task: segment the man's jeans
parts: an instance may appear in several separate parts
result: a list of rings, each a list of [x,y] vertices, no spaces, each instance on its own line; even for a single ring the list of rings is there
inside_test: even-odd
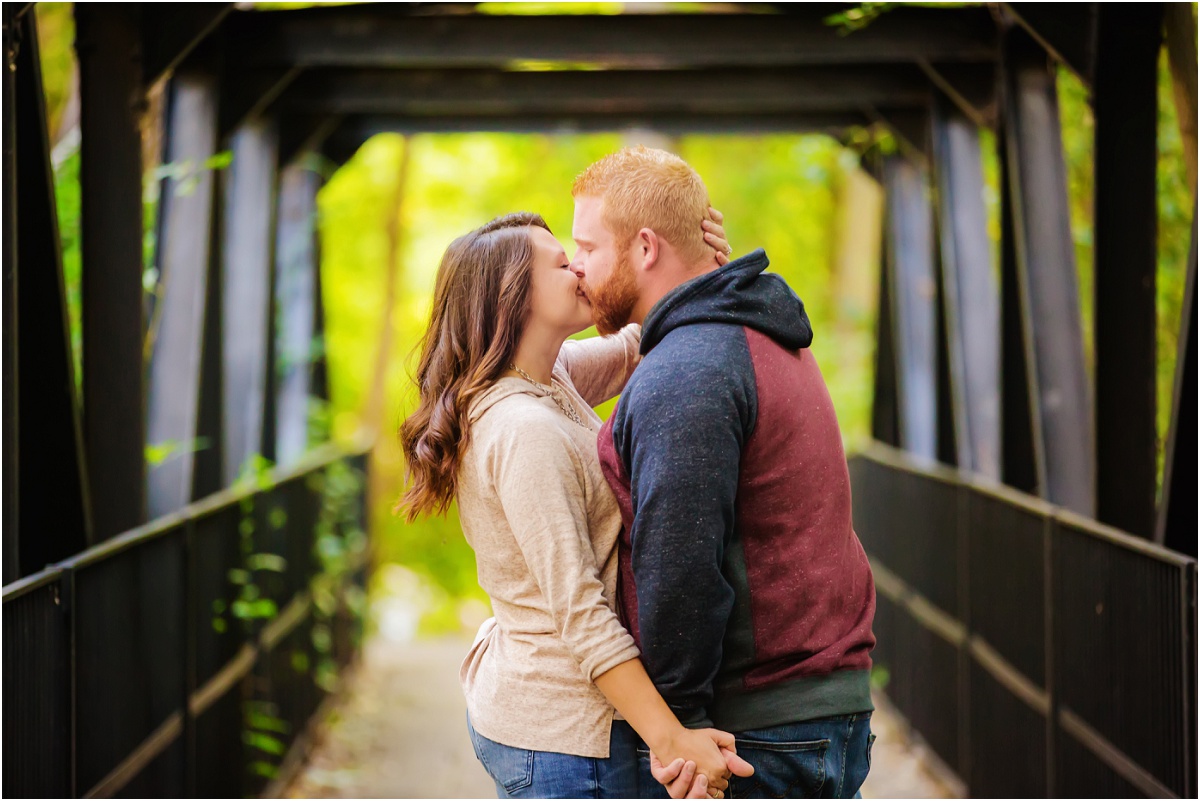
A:
[[[870,753],[875,737],[870,731],[870,712],[832,717],[736,733],[736,752],[756,769],[750,778],[732,777],[725,798],[854,798],[870,770]],[[639,790],[642,798],[669,798],[664,788],[655,781],[650,773],[649,752],[639,741]]]
[[[495,783],[498,798],[638,798],[638,764],[635,751],[639,739],[627,722],[619,720],[612,721],[609,758],[592,758],[545,751],[536,751],[503,745],[478,734],[467,719],[468,728],[476,755]],[[662,787],[651,778],[655,787]]]

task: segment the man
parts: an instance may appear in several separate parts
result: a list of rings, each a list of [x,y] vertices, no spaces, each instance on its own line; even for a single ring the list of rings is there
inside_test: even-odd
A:
[[[875,595],[869,564],[851,525],[850,485],[841,436],[831,399],[809,346],[813,335],[802,303],[758,250],[719,268],[699,231],[710,201],[701,178],[682,160],[666,152],[639,147],[620,151],[587,168],[575,181],[574,264],[602,335],[631,322],[642,323],[641,361],[598,440],[601,463],[622,509],[619,605],[652,679],[685,726],[722,728],[737,735],[737,752],[756,768],[754,777],[730,779],[730,797],[853,797],[868,773],[871,746],[869,677]],[[661,795],[644,754],[642,793]]]

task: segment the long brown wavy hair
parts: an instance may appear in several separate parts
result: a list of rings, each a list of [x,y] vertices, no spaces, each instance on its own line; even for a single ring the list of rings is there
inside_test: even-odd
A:
[[[456,495],[459,463],[469,441],[468,411],[473,401],[502,375],[513,358],[528,316],[533,250],[529,226],[550,229],[540,215],[522,211],[497,218],[453,241],[442,257],[436,279],[431,320],[420,346],[421,356],[416,377],[420,398],[417,409],[400,425],[399,436],[406,463],[406,489],[395,509],[404,510],[409,523],[422,514],[441,514]]]

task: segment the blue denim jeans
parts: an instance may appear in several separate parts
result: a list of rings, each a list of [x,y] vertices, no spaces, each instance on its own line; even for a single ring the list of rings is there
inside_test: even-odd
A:
[[[750,778],[731,777],[726,799],[761,798],[859,798],[858,792],[870,769],[870,753],[875,737],[870,730],[870,712],[811,720],[763,729],[735,733],[737,752],[756,769]],[[669,798],[664,788],[653,779],[649,767],[649,752],[639,740],[639,788],[642,798]]]
[[[592,758],[552,752],[527,750],[500,744],[481,735],[474,730],[468,717],[467,723],[475,754],[496,784],[497,798],[638,798],[638,765],[636,749],[640,739],[625,721],[614,720],[611,729],[609,758]]]

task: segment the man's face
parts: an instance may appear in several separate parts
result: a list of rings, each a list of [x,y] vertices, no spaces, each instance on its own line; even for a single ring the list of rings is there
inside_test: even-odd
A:
[[[607,335],[615,333],[628,323],[638,299],[639,294],[627,247],[619,247],[615,237],[603,221],[603,200],[595,197],[581,196],[576,198],[572,233],[577,249],[571,268],[580,276],[583,290],[591,304],[596,327],[601,334]]]

